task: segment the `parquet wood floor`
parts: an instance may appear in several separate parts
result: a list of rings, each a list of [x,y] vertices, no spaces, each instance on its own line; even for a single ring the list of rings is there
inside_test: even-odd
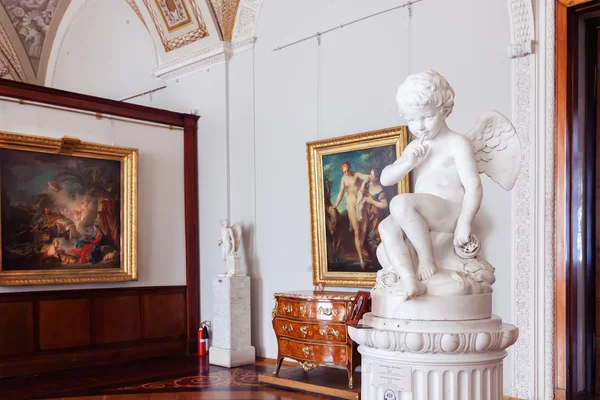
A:
[[[258,374],[273,371],[273,365],[263,361],[256,364],[230,369],[209,365],[207,359],[193,356],[179,356],[147,360],[128,364],[100,366],[61,371],[24,377],[0,379],[0,400],[58,399],[79,400],[222,400],[230,399],[287,400],[323,399],[327,398],[311,394],[284,390],[260,384],[257,378]]]

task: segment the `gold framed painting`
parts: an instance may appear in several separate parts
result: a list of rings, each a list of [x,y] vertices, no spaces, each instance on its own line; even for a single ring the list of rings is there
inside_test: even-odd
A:
[[[379,223],[389,215],[389,203],[395,194],[409,192],[410,188],[407,176],[396,185],[388,187],[381,185],[379,178],[382,169],[396,160],[407,146],[408,138],[408,130],[404,125],[392,128],[307,143],[307,153],[309,177],[313,274],[314,285],[367,287],[375,285],[376,273],[381,268],[374,252],[381,241],[378,230]]]
[[[58,139],[4,132],[0,132],[0,285],[30,285],[126,281],[137,280],[137,173],[138,153],[137,149],[82,142],[78,138],[66,137]]]

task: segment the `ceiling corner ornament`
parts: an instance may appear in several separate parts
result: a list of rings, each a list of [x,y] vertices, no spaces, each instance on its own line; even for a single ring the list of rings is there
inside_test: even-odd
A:
[[[508,9],[510,18],[511,34],[511,44],[509,48],[509,58],[518,58],[534,53],[534,27],[533,4],[533,0],[508,0]]]
[[[262,5],[262,0],[240,0],[235,20],[235,24],[233,32],[232,41],[240,41],[255,36],[255,30],[261,5]]]
[[[240,0],[210,0],[211,5],[223,37],[223,41],[231,42],[232,40],[235,22]]]
[[[143,0],[151,16],[165,50],[168,52],[186,45],[208,36],[209,35],[206,24],[202,15],[200,9],[195,0]]]

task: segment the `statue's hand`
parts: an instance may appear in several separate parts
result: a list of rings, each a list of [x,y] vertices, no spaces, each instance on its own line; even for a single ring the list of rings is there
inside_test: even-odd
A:
[[[408,154],[409,163],[414,167],[416,167],[422,163],[425,158],[428,151],[429,147],[428,145],[423,143],[422,139],[421,142],[417,144],[412,148]]]
[[[470,224],[463,224],[459,222],[455,230],[454,237],[454,246],[462,246],[470,241],[471,233],[471,228]]]

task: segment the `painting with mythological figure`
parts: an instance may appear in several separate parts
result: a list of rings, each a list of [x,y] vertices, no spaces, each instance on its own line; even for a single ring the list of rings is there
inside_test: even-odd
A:
[[[136,190],[133,182],[136,169],[137,150],[83,143],[75,139],[54,139],[4,133],[0,133],[0,231],[1,235],[0,262],[0,283],[7,284],[89,282],[131,280],[136,278],[135,254],[135,206]]]
[[[309,171],[312,231],[313,279],[315,284],[322,283],[335,286],[369,286],[375,282],[376,273],[381,267],[376,256],[376,250],[381,240],[378,229],[379,223],[389,215],[389,202],[396,193],[409,191],[408,179],[401,181],[398,186],[384,187],[379,180],[382,169],[396,160],[408,142],[406,127],[398,127],[390,129],[308,143],[307,148],[309,164]]]
[[[191,17],[183,0],[155,0],[157,6],[161,14],[167,28],[169,32],[172,32],[191,23]]]

